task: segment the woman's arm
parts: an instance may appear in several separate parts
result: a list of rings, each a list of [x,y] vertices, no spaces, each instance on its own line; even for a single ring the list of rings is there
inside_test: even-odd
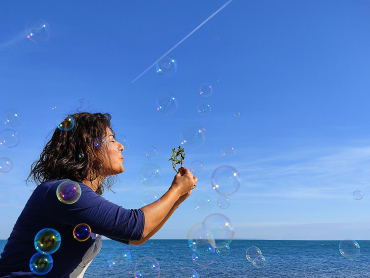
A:
[[[170,217],[180,205],[183,201],[191,195],[192,191],[191,189],[188,193],[185,194],[180,197],[173,206],[169,212],[159,225],[153,230],[145,237],[138,241],[130,241],[129,244],[134,245],[140,245],[144,243],[153,236],[156,232],[162,228],[162,227]]]

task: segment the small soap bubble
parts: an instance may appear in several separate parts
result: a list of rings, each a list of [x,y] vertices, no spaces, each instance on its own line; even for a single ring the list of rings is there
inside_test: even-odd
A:
[[[159,194],[154,191],[145,191],[141,196],[140,201],[142,206],[145,206],[150,204],[158,200],[159,198]]]
[[[222,214],[216,213],[215,213],[206,217],[203,222],[203,226],[212,236],[212,240],[214,241],[213,245],[215,248],[221,244],[230,244],[234,236],[234,228],[229,218]]]
[[[261,268],[265,266],[265,257],[262,255],[259,256],[253,260],[253,266],[255,266],[257,268]]]
[[[143,166],[140,171],[140,180],[144,185],[149,186],[155,186],[159,184],[161,182],[162,178],[162,171],[160,167],[158,165],[154,164],[147,164]]]
[[[205,103],[199,103],[197,107],[198,111],[197,109],[198,114],[202,115],[206,115],[210,114],[211,110],[211,106],[209,104]]]
[[[136,264],[134,270],[134,272],[135,278],[143,277],[144,278],[148,277],[153,278],[151,277],[156,278],[160,276],[160,267],[158,262],[153,258],[148,256],[149,257],[144,257],[139,260]]]
[[[4,124],[10,126],[14,127],[19,125],[21,121],[21,120],[17,111],[13,110],[9,110],[5,112],[4,119]]]
[[[206,230],[202,223],[198,223],[194,224],[190,229],[187,236],[188,242],[189,247],[195,252],[202,253],[202,251],[197,251],[199,250],[203,250],[205,246],[205,241],[215,247],[215,243],[213,239],[213,236],[210,231]],[[207,246],[206,244],[206,248],[208,248]]]
[[[156,63],[156,72],[160,75],[166,77],[170,77],[174,75],[176,73],[177,69],[177,61],[172,57],[168,55]]]
[[[205,97],[209,97],[212,93],[213,89],[212,90],[212,86],[207,83],[205,83],[201,85],[199,89],[200,94]]]
[[[94,146],[98,148],[102,148],[107,147],[107,143],[105,138],[101,137],[96,137],[98,138],[95,138],[94,142]]]
[[[222,156],[225,157],[233,157],[235,154],[235,150],[232,145],[228,144],[224,146],[223,147],[221,151]]]
[[[240,186],[240,180],[239,175],[236,169],[230,166],[220,166],[213,172],[211,180],[212,180],[212,187],[220,194],[225,196],[234,194],[239,188]]]
[[[76,202],[77,202],[81,195],[81,189],[79,184],[75,182],[68,180],[63,182],[58,186],[58,187],[56,191],[57,198],[62,202],[66,204],[72,204]]]
[[[356,258],[360,253],[360,246],[355,240],[349,239],[344,239],[346,240],[342,240],[339,244],[339,250],[340,252],[345,258],[352,259]]]
[[[195,210],[200,213],[204,215],[205,214],[206,214],[211,210],[212,206],[210,198],[208,195],[203,194],[198,196],[197,196],[194,202],[195,206]]]
[[[236,112],[234,115],[234,117],[239,117],[240,116],[240,112]]]
[[[110,269],[116,273],[120,273],[124,271],[130,266],[131,262],[131,254],[126,248],[122,247],[117,247],[119,248],[116,248],[109,254],[108,259],[108,265]]]
[[[17,132],[13,130],[9,129],[6,129],[0,132],[0,146],[3,146],[8,148],[12,148],[17,146],[19,142],[19,136]]]
[[[195,124],[196,125],[189,125],[183,128],[180,135],[181,143],[185,148],[192,149],[196,149],[202,146],[205,140],[205,129],[199,125]]]
[[[46,274],[52,269],[53,265],[53,260],[50,254],[43,254],[38,252],[32,256],[30,260],[29,266],[31,271],[36,274],[39,275],[44,275]]]
[[[13,167],[13,163],[9,158],[3,157],[4,158],[0,158],[0,172],[5,173],[7,173],[11,171]]]
[[[75,125],[75,121],[73,117],[71,116],[69,116],[63,120],[58,126],[58,129],[62,131],[68,131],[72,130],[72,129]]]
[[[227,196],[220,196],[217,201],[217,204],[219,208],[223,209],[227,209],[230,205],[230,204],[229,200]]]
[[[205,169],[204,164],[200,161],[196,160],[191,163],[190,170],[193,174],[194,176],[198,176],[204,173]]]
[[[149,159],[153,159],[157,157],[158,153],[157,149],[153,146],[148,147],[145,151],[145,156]]]
[[[34,19],[27,22],[25,30],[27,38],[34,42],[39,43],[45,42],[49,39],[51,32],[49,24],[44,20],[42,19]]]
[[[202,252],[193,251],[192,255],[192,259],[194,262],[195,263],[200,266],[208,266],[212,264],[214,262],[215,258],[215,250],[213,246],[207,241],[205,241],[205,243],[207,246],[207,248],[203,248],[202,251]],[[200,244],[200,243],[201,242],[197,243]],[[199,248],[198,251],[200,250]]]
[[[123,135],[119,134],[117,135],[116,133],[114,140],[112,140],[108,143],[104,138],[104,142],[101,142],[102,145],[106,144],[108,146],[113,150],[120,153],[122,152],[122,145],[123,147],[123,151],[127,150],[129,146],[129,143],[127,137]]]
[[[73,231],[73,235],[75,239],[81,242],[85,241],[90,238],[91,233],[91,229],[89,225],[84,223],[81,223],[76,226]]]
[[[363,197],[363,195],[361,191],[357,190],[353,192],[353,198],[356,200],[361,200]]]
[[[80,159],[84,158],[84,154],[82,153],[80,153],[79,156]]]
[[[230,247],[227,243],[223,242],[219,243],[218,243],[216,247],[216,251],[217,255],[222,256],[220,257],[225,257],[229,255],[230,251]]]
[[[174,94],[165,92],[166,93],[162,93],[157,97],[156,102],[156,110],[166,115],[172,114],[173,113],[177,110],[178,106],[178,101]]]
[[[246,251],[246,258],[247,258],[249,262],[253,262],[256,258],[262,255],[262,253],[260,249],[258,247],[252,246],[253,247],[249,247]]]
[[[185,268],[181,268],[176,274],[176,278],[199,278],[199,276],[197,272],[193,269],[189,267],[183,267]]]
[[[36,234],[36,235],[34,239],[34,245],[37,251],[44,254],[52,254],[58,250],[61,244],[61,236],[57,230],[50,228],[46,228],[41,230]]]

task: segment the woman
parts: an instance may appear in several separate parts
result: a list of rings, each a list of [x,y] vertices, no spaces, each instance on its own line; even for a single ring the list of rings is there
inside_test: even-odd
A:
[[[110,122],[111,116],[107,114],[76,113],[64,121],[60,126],[74,120],[74,127],[68,131],[56,129],[51,139],[46,145],[41,154],[39,160],[33,163],[27,181],[33,180],[38,184],[18,219],[8,240],[0,259],[0,277],[41,277],[32,272],[29,265],[31,257],[37,252],[34,243],[35,235],[41,230],[47,228],[55,229],[61,236],[61,244],[58,250],[52,254],[53,265],[50,271],[42,276],[55,278],[70,277],[82,277],[88,266],[101,249],[102,242],[101,235],[122,243],[139,245],[145,242],[159,230],[184,200],[189,196],[196,185],[197,180],[188,169],[183,168],[176,174],[168,191],[157,201],[142,208],[129,210],[123,208],[106,200],[101,196],[105,188],[111,189],[114,176],[124,171],[122,153],[124,146],[116,141]],[[57,194],[58,185],[66,181],[78,182],[81,189],[81,194],[77,202],[67,204],[58,199]],[[76,240],[73,235],[74,226],[86,222],[91,228],[91,236],[85,241],[81,242]]]

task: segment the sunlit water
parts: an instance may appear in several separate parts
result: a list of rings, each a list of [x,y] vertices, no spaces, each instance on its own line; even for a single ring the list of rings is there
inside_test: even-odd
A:
[[[175,277],[177,271],[183,267],[190,267],[196,270],[200,277],[296,277],[370,277],[370,241],[357,241],[361,248],[360,255],[354,259],[347,259],[340,254],[338,247],[340,241],[281,241],[259,240],[235,240],[230,243],[230,252],[228,256],[222,257],[217,255],[213,263],[206,267],[200,267],[192,261],[191,251],[186,240],[151,240],[140,246],[124,246],[131,252],[132,258],[131,264],[125,272],[117,274],[110,270],[108,266],[108,258],[111,250],[122,245],[116,241],[105,240],[101,251],[92,263],[85,274],[84,278],[117,277],[134,277],[134,271],[135,263],[141,258],[147,256],[155,258],[160,266],[160,277]],[[261,250],[266,260],[265,267],[258,269],[246,259],[246,250],[251,246],[256,246]],[[6,242],[5,240],[0,240],[0,250],[2,250]]]

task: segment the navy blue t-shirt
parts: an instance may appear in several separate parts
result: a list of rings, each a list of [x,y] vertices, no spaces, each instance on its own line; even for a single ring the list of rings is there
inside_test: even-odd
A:
[[[57,180],[43,183],[37,186],[19,217],[8,240],[0,259],[0,277],[47,277],[60,278],[69,277],[73,278],[83,274],[86,267],[99,252],[101,247],[101,235],[126,244],[130,241],[141,240],[145,222],[144,212],[140,209],[129,210],[108,201],[98,195],[89,187],[80,182],[81,196],[78,201],[72,204],[65,204],[57,198],[56,191],[59,184],[66,180]],[[37,252],[34,245],[35,235],[44,228],[53,228],[61,234],[61,244],[58,250],[51,255],[53,259],[53,266],[48,274],[40,276],[32,273],[29,266],[30,259]],[[77,241],[72,234],[75,226],[82,223],[87,223],[91,228],[91,237],[83,242]]]

